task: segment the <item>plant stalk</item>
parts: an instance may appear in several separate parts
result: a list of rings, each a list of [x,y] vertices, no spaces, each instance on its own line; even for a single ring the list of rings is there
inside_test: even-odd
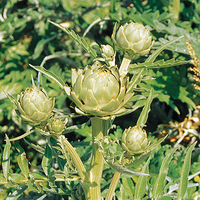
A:
[[[97,143],[95,143],[95,138],[97,139],[101,139],[105,136],[107,135],[109,127],[109,120],[106,120],[95,117],[93,117],[92,119],[91,117],[92,131],[92,158],[90,172],[90,181],[91,185],[89,191],[90,189],[90,200],[101,200],[101,182],[104,160],[103,156],[101,152],[99,152],[99,147]]]
[[[131,59],[125,54],[124,58],[123,59],[120,67],[119,70],[120,75],[122,76],[127,74],[129,65],[131,61]]]
[[[107,193],[106,198],[105,200],[112,200],[115,190],[120,178],[121,174],[121,173],[116,171],[113,177],[111,182]]]

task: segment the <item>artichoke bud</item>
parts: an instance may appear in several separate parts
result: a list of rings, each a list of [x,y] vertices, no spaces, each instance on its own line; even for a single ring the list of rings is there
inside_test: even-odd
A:
[[[61,120],[57,118],[53,118],[52,120],[51,118],[51,121],[47,123],[47,127],[46,125],[47,131],[48,131],[52,134],[54,134],[58,135],[62,134],[63,131],[65,127],[65,123]]]
[[[35,86],[31,86],[33,87],[28,88],[19,95],[17,96],[17,100],[16,104],[17,108],[16,111],[17,113],[24,121],[36,126],[42,123],[44,123],[51,117],[55,102],[55,98],[49,98],[46,91],[42,88],[38,88]]]
[[[101,49],[103,58],[107,61],[110,61],[115,62],[115,57],[116,53],[113,49],[112,46],[111,46],[107,44],[108,45],[101,45]]]
[[[121,25],[117,31],[117,32],[114,31],[112,35],[112,39],[115,45],[126,53],[131,59],[136,55],[143,56],[149,53],[149,52],[155,41],[152,41],[152,37],[148,28],[145,28],[142,24],[138,23],[130,22],[131,23],[127,23],[123,26]]]
[[[149,143],[147,137],[146,131],[144,130],[139,126],[133,126],[135,127],[130,127],[124,131],[122,137],[121,142],[121,146],[123,150],[127,152],[127,153],[132,155],[144,152],[147,147],[148,147]]]
[[[72,72],[76,78],[72,77],[73,81],[72,88],[70,95],[71,100],[76,104],[75,110],[79,113],[84,115],[88,115],[100,117],[100,118],[104,117],[108,117],[120,113],[125,112],[126,108],[122,106],[132,97],[132,93],[127,93],[127,87],[128,81],[127,77],[120,77],[118,68],[116,66],[108,67],[106,65],[102,65],[97,61],[91,66],[87,66],[80,74]]]

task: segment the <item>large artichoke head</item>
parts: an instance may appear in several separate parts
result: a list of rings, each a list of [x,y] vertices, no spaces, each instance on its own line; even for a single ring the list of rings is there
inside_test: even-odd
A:
[[[123,150],[127,152],[127,153],[132,155],[137,154],[144,152],[146,148],[147,148],[149,143],[147,137],[146,131],[144,130],[139,126],[133,126],[135,127],[130,127],[124,131],[122,137],[121,142],[121,146]]]
[[[125,52],[132,58],[133,56],[138,55],[143,56],[149,53],[150,50],[154,43],[154,41],[152,41],[152,36],[151,36],[148,28],[145,28],[142,24],[138,23],[131,22],[129,23],[124,24],[126,25],[121,25],[117,31],[116,32],[116,28],[114,31],[112,37],[114,44]]]
[[[128,77],[120,77],[118,69],[116,66],[108,67],[105,65],[102,66],[100,62],[96,61],[92,66],[87,66],[84,70],[80,70],[77,72],[74,70],[72,70],[72,89],[70,95],[71,99],[76,105],[75,110],[79,113],[86,115],[96,116],[102,118],[108,118],[112,115],[119,115],[126,111],[124,104],[130,99],[133,94],[127,92]]]
[[[23,120],[34,125],[38,125],[42,123],[47,121],[50,117],[52,115],[52,111],[54,107],[55,99],[51,98],[49,98],[46,92],[43,88],[38,88],[35,86],[31,86],[33,87],[28,87],[25,91],[20,94],[22,95],[18,95],[16,104],[17,106],[16,112],[21,116]]]

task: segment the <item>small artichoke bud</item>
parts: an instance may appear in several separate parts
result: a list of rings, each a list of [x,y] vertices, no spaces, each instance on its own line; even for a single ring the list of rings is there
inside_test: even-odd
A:
[[[55,134],[58,135],[62,134],[63,131],[65,126],[65,123],[61,120],[57,118],[53,118],[48,124],[47,122],[47,129],[51,134]]]
[[[107,44],[108,45],[101,45],[101,49],[103,58],[107,61],[109,61],[110,65],[112,63],[111,67],[112,66],[116,65],[115,64],[115,57],[116,53],[113,49],[112,46],[111,46]]]
[[[115,45],[121,49],[131,58],[135,56],[136,55],[143,56],[149,53],[150,50],[154,43],[154,41],[152,41],[152,37],[150,34],[149,29],[144,27],[142,24],[138,23],[130,22],[131,23],[127,23],[123,26],[120,26],[116,33],[114,32],[112,36],[113,41]]]
[[[43,88],[37,88],[36,86],[32,86],[30,89],[29,87],[23,92],[21,92],[21,94],[17,96],[17,100],[16,104],[17,108],[16,111],[19,116],[25,121],[33,125],[38,125],[42,123],[47,121],[50,117],[52,115],[52,111],[54,107],[55,99],[51,98],[49,98],[46,92]]]
[[[145,130],[142,130],[140,126],[133,126],[135,127],[130,127],[124,131],[122,136],[121,145],[122,149],[126,151],[127,153],[132,155],[144,152],[145,150],[148,146],[148,142],[147,135]]]

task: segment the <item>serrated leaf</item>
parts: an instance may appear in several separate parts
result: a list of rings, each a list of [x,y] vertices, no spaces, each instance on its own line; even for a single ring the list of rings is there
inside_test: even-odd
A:
[[[39,146],[40,145],[36,145],[32,143],[31,143],[24,139],[25,142],[31,147],[37,151],[43,154],[45,153],[45,149]]]
[[[178,190],[177,199],[177,200],[181,200],[183,199],[187,189],[188,185],[188,177],[190,169],[191,163],[191,155],[194,148],[196,144],[196,142],[188,148],[184,161],[184,163],[182,167],[181,174],[180,182]]]
[[[144,196],[146,189],[147,181],[147,177],[145,176],[140,176],[135,188],[135,198],[133,199],[138,200],[142,199],[143,195]],[[148,174],[149,172],[149,164],[151,157],[149,157],[149,158],[145,164],[142,170],[142,173],[144,173]]]
[[[65,32],[72,37],[75,41],[79,43],[85,51],[95,58],[97,57],[97,55],[93,48],[89,45],[88,44],[85,40],[85,39],[76,34],[72,29],[71,31],[58,24],[54,22],[50,21],[50,23],[51,23],[59,28]]]
[[[189,60],[190,61],[182,60],[175,60],[175,58],[172,58],[172,59],[165,61],[164,60],[164,59],[156,61],[157,62],[147,62],[134,64],[130,64],[129,72],[131,72],[131,69],[135,70],[138,69],[144,68],[153,69],[160,68],[171,67],[181,65],[187,64],[191,61]]]
[[[130,92],[132,92],[133,88],[134,88],[140,83],[144,70],[145,69],[141,69],[138,73],[133,76],[128,86],[127,93]]]
[[[147,58],[146,62],[154,62],[154,61],[160,53],[162,51],[168,47],[170,45],[174,43],[183,37],[183,36],[176,38],[170,41],[165,44],[164,44],[160,47],[152,54]]]
[[[38,66],[34,66],[30,64],[31,67],[37,71],[42,73],[44,74],[53,80],[63,89],[65,85],[66,86],[64,82],[61,78],[57,76],[52,72],[48,70],[45,69],[45,68]]]
[[[45,153],[42,160],[42,167],[46,176],[48,176],[50,174],[52,159],[52,152],[51,147],[50,149],[48,142],[46,145]]]
[[[19,144],[20,143],[16,143],[17,149],[19,153],[19,156],[17,157],[17,161],[20,168],[25,177],[28,178],[29,170],[28,165],[28,161],[26,157],[26,154],[24,150]]]
[[[150,110],[150,106],[153,99],[152,97],[153,95],[153,89],[151,89],[149,96],[144,107],[143,108],[141,113],[137,121],[137,125],[141,127],[145,127],[144,126],[148,118],[148,114]]]
[[[153,196],[155,199],[156,200],[160,197],[160,195],[162,192],[165,185],[166,178],[169,168],[169,164],[173,156],[173,155],[177,149],[178,148],[173,148],[175,149],[171,149],[168,153],[167,151],[164,159],[163,159],[161,167],[159,173],[157,180],[156,178],[156,183],[154,184],[153,195]]]
[[[7,139],[9,139],[7,135],[6,136],[6,143],[3,153],[3,157],[2,164],[3,174],[7,182],[8,179],[8,175],[10,166],[10,152],[11,144],[9,140]]]

